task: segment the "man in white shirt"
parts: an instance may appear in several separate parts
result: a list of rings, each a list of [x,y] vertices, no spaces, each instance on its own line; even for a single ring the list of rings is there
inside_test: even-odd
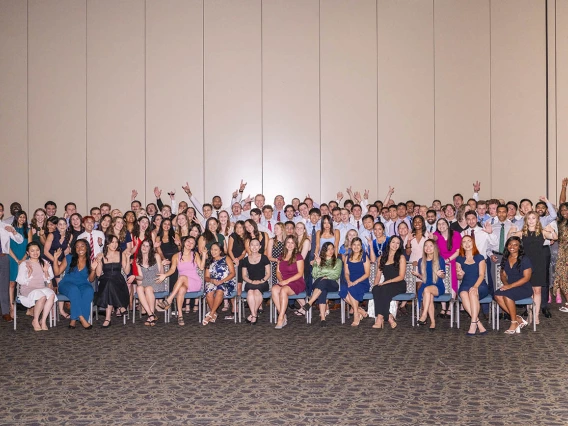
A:
[[[349,230],[356,230],[355,226],[350,223],[350,216],[349,212],[346,208],[342,208],[340,212],[341,223],[334,229],[339,229],[340,235],[339,244],[340,248],[345,241],[346,235]]]
[[[257,225],[258,230],[261,232],[266,232],[269,236],[270,239],[274,238],[274,233],[261,223],[262,214],[259,208],[253,208],[250,212],[250,217]]]
[[[78,239],[82,239],[86,240],[89,245],[91,249],[91,261],[100,253],[102,253],[105,241],[105,236],[103,232],[94,229],[95,222],[95,218],[92,216],[85,216],[83,219],[83,225],[86,231],[78,236]]]
[[[272,206],[269,205],[265,205],[262,210],[263,216],[261,220],[262,224],[267,227],[270,232],[274,231],[275,224],[278,222],[273,218],[273,210]]]
[[[241,206],[240,202],[234,202],[231,209],[232,210],[232,214],[230,216],[230,222],[235,223],[240,220],[244,221],[250,218],[250,212],[249,214],[245,214],[242,210],[242,206]]]
[[[12,225],[13,221],[14,221],[14,217],[16,217],[21,210],[22,212],[21,204],[17,202],[13,202],[10,206],[10,216],[3,219],[2,222],[8,225]]]
[[[500,204],[499,200],[495,199],[490,199],[487,203],[489,218],[491,225],[493,225],[497,224],[499,220],[497,214],[497,209]]]
[[[341,209],[338,207],[334,207],[332,210],[332,215],[333,225],[334,229],[338,229],[337,228],[341,222]]]
[[[431,234],[435,232],[436,230],[437,212],[432,209],[427,211],[426,216],[426,222],[425,224],[426,228],[426,232],[430,233]]]
[[[468,211],[465,216],[468,228],[461,233],[462,237],[466,235],[474,237],[476,245],[480,254],[486,259],[491,253],[491,247],[499,243],[497,236],[493,234],[493,230],[488,220],[483,228],[479,227],[477,221],[477,215],[475,211]]]
[[[14,321],[10,313],[10,298],[9,294],[10,282],[10,263],[9,259],[10,247],[10,240],[13,240],[20,245],[24,241],[22,235],[15,230],[12,226],[0,221],[0,307],[4,320],[8,322]]]
[[[363,230],[363,226],[362,219],[363,221],[362,212],[362,208],[359,204],[355,204],[352,208],[351,213],[352,211],[351,224],[355,226],[355,229],[359,232],[362,228]]]
[[[395,225],[398,217],[397,213],[397,209],[396,205],[392,205],[388,207],[388,212],[389,218],[385,223],[385,231],[387,235],[387,236],[392,237],[390,236],[398,235],[398,230],[396,229],[396,225]]]
[[[298,208],[299,210],[300,216],[295,217],[294,220],[295,223],[302,222],[306,225],[309,220],[309,209],[307,204],[305,203],[300,203]]]
[[[261,211],[265,204],[265,196],[262,194],[257,194],[254,199],[254,203],[257,209],[258,208]]]
[[[204,218],[205,220],[209,217],[205,217],[203,210],[203,207],[198,199],[194,197],[191,191],[188,183],[186,181],[186,185],[181,187],[188,196],[191,202],[195,208]],[[214,196],[211,203],[212,208],[212,215],[217,218],[219,214],[223,209],[223,205],[222,200],[220,196]],[[242,194],[247,184],[241,180],[241,182],[238,190],[233,192],[231,202],[231,206],[236,202],[241,202]]]
[[[510,201],[506,204],[508,211],[507,217],[514,225],[518,222],[522,222],[524,221],[523,217],[518,211],[518,204],[514,201]]]
[[[373,230],[374,222],[373,218],[369,213],[363,217],[362,223],[363,221],[363,226],[358,232],[359,237],[362,241],[365,252],[369,255],[372,242],[375,238]]]
[[[285,213],[284,208],[285,204],[284,197],[281,195],[277,195],[274,199],[274,210],[273,215],[276,220],[276,222],[280,222],[284,223],[285,219]]]
[[[284,209],[285,215],[285,216],[281,222],[284,223],[287,221],[291,221],[294,222],[296,217],[295,214],[295,210],[293,206],[291,205],[286,205]]]

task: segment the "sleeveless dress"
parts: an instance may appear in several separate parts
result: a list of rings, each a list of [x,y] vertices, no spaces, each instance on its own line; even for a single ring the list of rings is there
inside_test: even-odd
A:
[[[461,243],[461,235],[457,232],[453,232],[452,245],[451,251],[447,249],[447,241],[442,234],[437,231],[434,234],[438,236],[437,245],[439,249],[440,256],[447,260],[450,257],[454,254],[456,250],[459,250]],[[453,292],[456,292],[458,288],[457,270],[456,261],[455,259],[450,262],[452,285]],[[481,299],[481,293],[480,296]]]
[[[333,236],[329,238],[325,238],[321,236],[321,234],[320,233],[319,250],[320,250],[326,242],[330,242],[335,245],[335,237]]]
[[[418,291],[417,296],[420,303],[422,302],[422,298],[424,289],[428,286],[433,285],[438,288],[438,296],[444,295],[445,291],[445,287],[443,279],[433,275],[433,271],[432,260],[426,262],[426,281],[422,283]],[[439,269],[445,272],[445,263],[444,259],[440,257],[439,260]],[[418,262],[418,268],[419,274],[421,270],[422,258]]]
[[[379,244],[378,240],[374,239],[372,245],[375,255],[377,258],[381,256],[388,246],[390,239],[386,237],[384,242]]]
[[[281,257],[284,247],[284,242],[280,241],[275,238],[273,244],[272,253],[272,257],[278,259]],[[271,262],[271,280],[272,286],[278,282],[277,276],[277,272],[278,262]]]
[[[524,255],[521,260],[519,265],[514,264],[511,268],[509,261],[504,261],[504,265],[502,265],[502,269],[505,273],[507,277],[507,281],[511,284],[523,278],[525,269],[532,269],[532,265],[528,256]],[[531,280],[528,281],[528,282],[520,286],[509,289],[504,291],[500,289],[495,291],[495,296],[502,296],[510,299],[516,301],[532,297],[533,295]]]
[[[23,242],[18,244],[12,239],[10,239],[10,248],[14,254],[18,259],[22,259],[26,253],[26,247],[28,243],[28,235],[24,232],[24,228],[20,227],[15,227],[15,229],[19,234],[23,236]],[[18,275],[19,264],[15,261],[14,261],[10,255],[9,259],[10,263],[10,280],[15,282]]]
[[[369,277],[353,286],[348,287],[347,283],[345,286],[342,285],[339,291],[339,295],[344,300],[348,293],[356,300],[360,302],[363,301],[364,296],[370,289]],[[361,261],[357,262],[352,262],[348,256],[347,261],[347,266],[349,270],[349,275],[352,282],[360,278],[365,274],[364,265],[367,258],[367,254],[363,253]]]
[[[538,236],[533,232],[529,231],[527,236],[523,236],[522,238],[525,254],[530,259],[532,266],[531,282],[533,287],[548,287],[549,279],[549,269],[551,257],[550,246],[544,246],[545,239],[542,233]]]
[[[283,279],[283,280],[287,280],[298,273],[297,262],[304,259],[299,252],[296,257],[296,262],[293,262],[290,266],[287,261],[283,260],[281,256],[279,259],[278,267]],[[289,283],[288,285],[294,292],[297,295],[302,292],[306,290],[306,284],[303,276],[296,280]]]
[[[237,258],[242,255],[245,250],[245,245],[243,239],[239,237],[234,231],[230,236],[233,240],[232,253],[233,257]],[[237,267],[237,282],[242,283],[242,258]]]
[[[160,248],[165,260],[172,261],[174,255],[180,251],[177,246],[173,240],[169,240],[168,242],[161,242]],[[169,291],[171,292],[176,282],[178,277],[178,271],[177,270],[166,279],[169,280]]]
[[[474,255],[474,264],[466,264],[466,258],[462,256],[458,256],[455,261],[459,263],[461,267],[464,272],[464,276],[461,284],[459,288],[460,293],[464,291],[467,292],[477,281],[479,277],[479,265],[481,262],[485,262],[485,260],[481,254]],[[489,289],[485,279],[484,279],[478,288],[479,299],[481,300],[489,294]]]
[[[555,294],[560,288],[564,294],[568,294],[568,221],[565,220],[558,223],[558,252],[555,270],[555,275],[553,289],[553,294]]]
[[[183,276],[187,277],[188,281],[188,287],[187,292],[196,292],[201,290],[202,281],[198,274],[197,269],[197,265],[195,262],[195,254],[193,254],[192,260],[188,261],[182,261],[182,256],[181,251],[178,256],[178,265],[177,263],[178,276]]]
[[[139,285],[144,288],[151,287],[155,293],[169,290],[165,286],[164,282],[156,283],[156,279],[159,272],[158,264],[157,263],[147,268],[141,265],[138,265],[138,271],[142,273],[143,278]]]
[[[211,279],[218,280],[223,279],[229,275],[229,268],[227,264],[227,257],[223,256],[218,260],[213,260],[209,267],[209,271]],[[236,283],[236,276],[233,279],[220,285],[216,285],[212,283],[206,283],[205,290],[206,294],[219,290],[223,291],[225,297],[227,297],[234,291]]]
[[[68,248],[69,244],[69,240],[65,238],[62,243],[60,242],[61,236],[61,235],[58,230],[55,230],[52,235],[53,235],[53,239],[49,253],[53,256],[56,251],[60,248],[61,248],[62,252],[58,260],[62,261],[65,256],[64,252]]]
[[[32,233],[32,241],[37,243],[40,247],[40,254],[43,258],[44,246],[41,242],[40,238],[39,233],[41,230],[41,228],[37,227],[35,229],[34,227],[35,233]]]
[[[103,274],[99,279],[99,285],[97,302],[97,306],[104,308],[110,305],[116,308],[119,307],[128,307],[130,298],[128,288],[124,277],[122,273],[122,269],[121,262],[114,262],[110,263],[103,263]]]

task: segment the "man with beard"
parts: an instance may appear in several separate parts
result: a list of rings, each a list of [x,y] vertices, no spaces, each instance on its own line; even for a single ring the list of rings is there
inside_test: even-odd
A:
[[[426,231],[431,234],[436,231],[436,227],[437,215],[436,211],[432,209],[431,209],[427,211],[426,216]]]

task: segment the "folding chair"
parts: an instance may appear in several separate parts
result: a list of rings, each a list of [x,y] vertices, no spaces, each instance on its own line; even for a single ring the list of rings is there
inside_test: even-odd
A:
[[[495,306],[496,304],[492,296],[490,294],[483,298],[479,300],[480,305],[485,304],[490,304],[490,308],[491,316],[490,318],[492,329],[495,330]],[[458,293],[455,300],[456,306],[456,325],[459,330],[460,327],[460,306],[461,298]],[[486,269],[485,279],[487,284],[488,272]],[[458,280],[458,290],[461,284],[461,280]]]
[[[445,290],[444,294],[440,296],[434,296],[433,302],[437,303],[442,302],[448,303],[450,307],[450,325],[453,329],[454,313],[454,302],[452,299],[451,271],[451,267],[448,262],[445,267],[445,278],[443,279]],[[420,312],[420,304],[417,300],[417,318],[419,318]]]
[[[406,282],[406,293],[395,296],[392,300],[396,302],[411,302],[412,310],[412,326],[415,327],[415,315],[416,293],[416,277],[412,274],[414,267],[412,263],[408,262],[406,266],[405,280]]]
[[[169,291],[169,278],[163,281],[163,291],[155,292],[154,296],[156,300],[166,298],[169,294],[168,289]],[[133,313],[132,322],[134,325],[136,316],[135,314],[136,308],[136,302],[138,299],[138,294],[137,294],[139,286],[136,284],[136,290],[134,294]],[[169,322],[169,315],[164,311],[164,323]],[[142,319],[142,307],[140,306],[139,318]]]

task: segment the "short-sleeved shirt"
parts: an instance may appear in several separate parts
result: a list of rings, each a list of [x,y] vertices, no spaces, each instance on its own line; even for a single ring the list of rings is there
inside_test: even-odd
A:
[[[267,265],[270,265],[270,261],[266,255],[261,255],[260,261],[256,264],[251,264],[249,261],[249,257],[245,257],[242,262],[242,267],[247,269],[247,273],[250,280],[253,281],[260,280],[264,280],[266,273],[265,269]]]
[[[511,267],[508,260],[504,261],[503,269],[507,276],[507,280],[509,284],[513,284],[523,278],[523,272],[527,269],[532,269],[532,265],[528,256],[523,256],[520,261],[520,265],[514,264],[512,268]],[[526,284],[530,284],[530,281]]]

